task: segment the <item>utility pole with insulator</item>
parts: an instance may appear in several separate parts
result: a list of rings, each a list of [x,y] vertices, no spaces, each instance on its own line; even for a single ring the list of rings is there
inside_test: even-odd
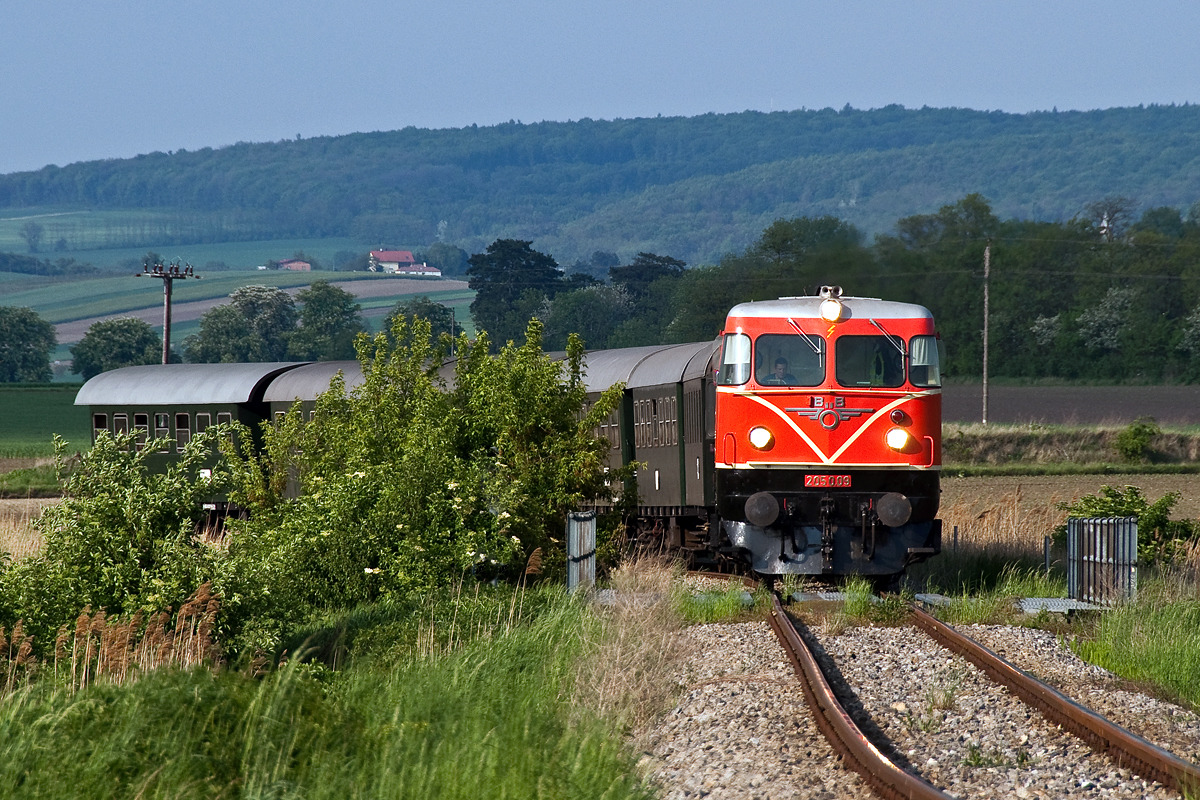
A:
[[[982,424],[986,425],[988,421],[988,383],[989,313],[990,242],[990,238],[985,246],[984,259],[984,279],[983,342],[982,389]]]
[[[143,267],[143,272],[137,273],[137,277],[143,276],[161,278],[164,284],[163,337],[162,364],[169,364],[172,286],[175,279],[200,278],[195,276],[191,265],[186,263],[181,266],[178,261],[168,265],[159,261]]]

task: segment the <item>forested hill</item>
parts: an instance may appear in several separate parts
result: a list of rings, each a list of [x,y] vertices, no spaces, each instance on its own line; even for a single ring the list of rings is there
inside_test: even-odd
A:
[[[1200,198],[1200,106],[1184,105],[1020,114],[953,109],[854,109],[708,115],[695,117],[500,125],[441,130],[416,129],[148,154],[129,159],[88,162],[0,176],[0,209],[31,208],[141,209],[179,213],[196,241],[283,237],[352,236],[364,243],[427,244],[441,235],[475,252],[496,237],[524,237],[564,261],[602,249],[629,255],[639,250],[668,253],[696,264],[747,246],[776,218],[832,214],[868,232],[889,230],[899,217],[933,211],[973,191],[984,194],[1000,216],[1046,220],[1070,219],[1100,197],[1123,194],[1142,206],[1187,206]]]

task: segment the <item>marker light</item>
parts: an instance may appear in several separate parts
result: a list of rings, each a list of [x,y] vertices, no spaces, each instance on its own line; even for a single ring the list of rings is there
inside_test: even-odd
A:
[[[767,429],[763,427],[754,427],[749,432],[749,440],[752,446],[760,450],[768,450],[773,444],[773,434]]]
[[[888,430],[885,436],[885,441],[889,448],[898,451],[902,451],[908,446],[912,439],[911,435],[903,428],[895,427]]]

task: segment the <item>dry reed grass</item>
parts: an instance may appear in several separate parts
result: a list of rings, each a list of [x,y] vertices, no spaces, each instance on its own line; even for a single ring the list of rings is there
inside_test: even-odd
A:
[[[622,563],[609,575],[614,598],[612,604],[604,607],[604,624],[577,667],[576,688],[576,712],[590,716],[601,714],[638,736],[658,713],[668,708],[679,690],[679,669],[691,652],[691,646],[679,634],[684,622],[671,606],[676,574],[671,563],[661,558],[643,557]]]
[[[14,499],[0,500],[0,552],[7,553],[12,560],[16,561],[38,553],[45,543],[42,536],[32,524],[46,506],[59,502],[57,498],[53,499]]]
[[[943,551],[954,548],[954,530],[958,531],[957,545],[960,550],[1016,559],[1041,557],[1043,550],[1044,537],[1051,534],[1055,527],[1065,522],[1067,514],[1056,507],[1062,498],[1055,493],[1046,504],[1027,502],[1019,483],[1016,488],[990,500],[981,510],[978,498],[959,498],[941,508],[939,515],[943,522]]]
[[[56,637],[53,661],[46,670],[58,682],[65,683],[73,693],[99,681],[121,685],[136,679],[138,674],[162,667],[190,668],[206,664],[218,665],[221,659],[221,651],[214,639],[214,625],[221,601],[206,582],[183,604],[173,618],[170,609],[146,617],[140,610],[130,618],[108,617],[103,608],[93,613],[89,605],[79,614],[73,630],[67,625],[61,626]],[[32,654],[32,637],[24,634],[22,622],[18,620],[10,638],[0,626],[0,669],[5,677],[4,694],[9,693],[36,678],[43,672],[43,667]]]

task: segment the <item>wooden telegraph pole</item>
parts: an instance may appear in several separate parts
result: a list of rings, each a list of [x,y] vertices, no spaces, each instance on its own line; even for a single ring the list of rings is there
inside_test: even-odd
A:
[[[982,424],[986,425],[988,420],[988,399],[989,381],[988,366],[989,332],[989,288],[990,266],[990,238],[985,248],[984,257],[984,295],[983,328],[982,403]]]
[[[195,276],[191,265],[186,263],[181,267],[178,261],[169,265],[159,262],[144,266],[143,271],[135,275],[159,278],[163,280],[164,288],[162,364],[169,364],[172,286],[175,279],[200,278]]]

